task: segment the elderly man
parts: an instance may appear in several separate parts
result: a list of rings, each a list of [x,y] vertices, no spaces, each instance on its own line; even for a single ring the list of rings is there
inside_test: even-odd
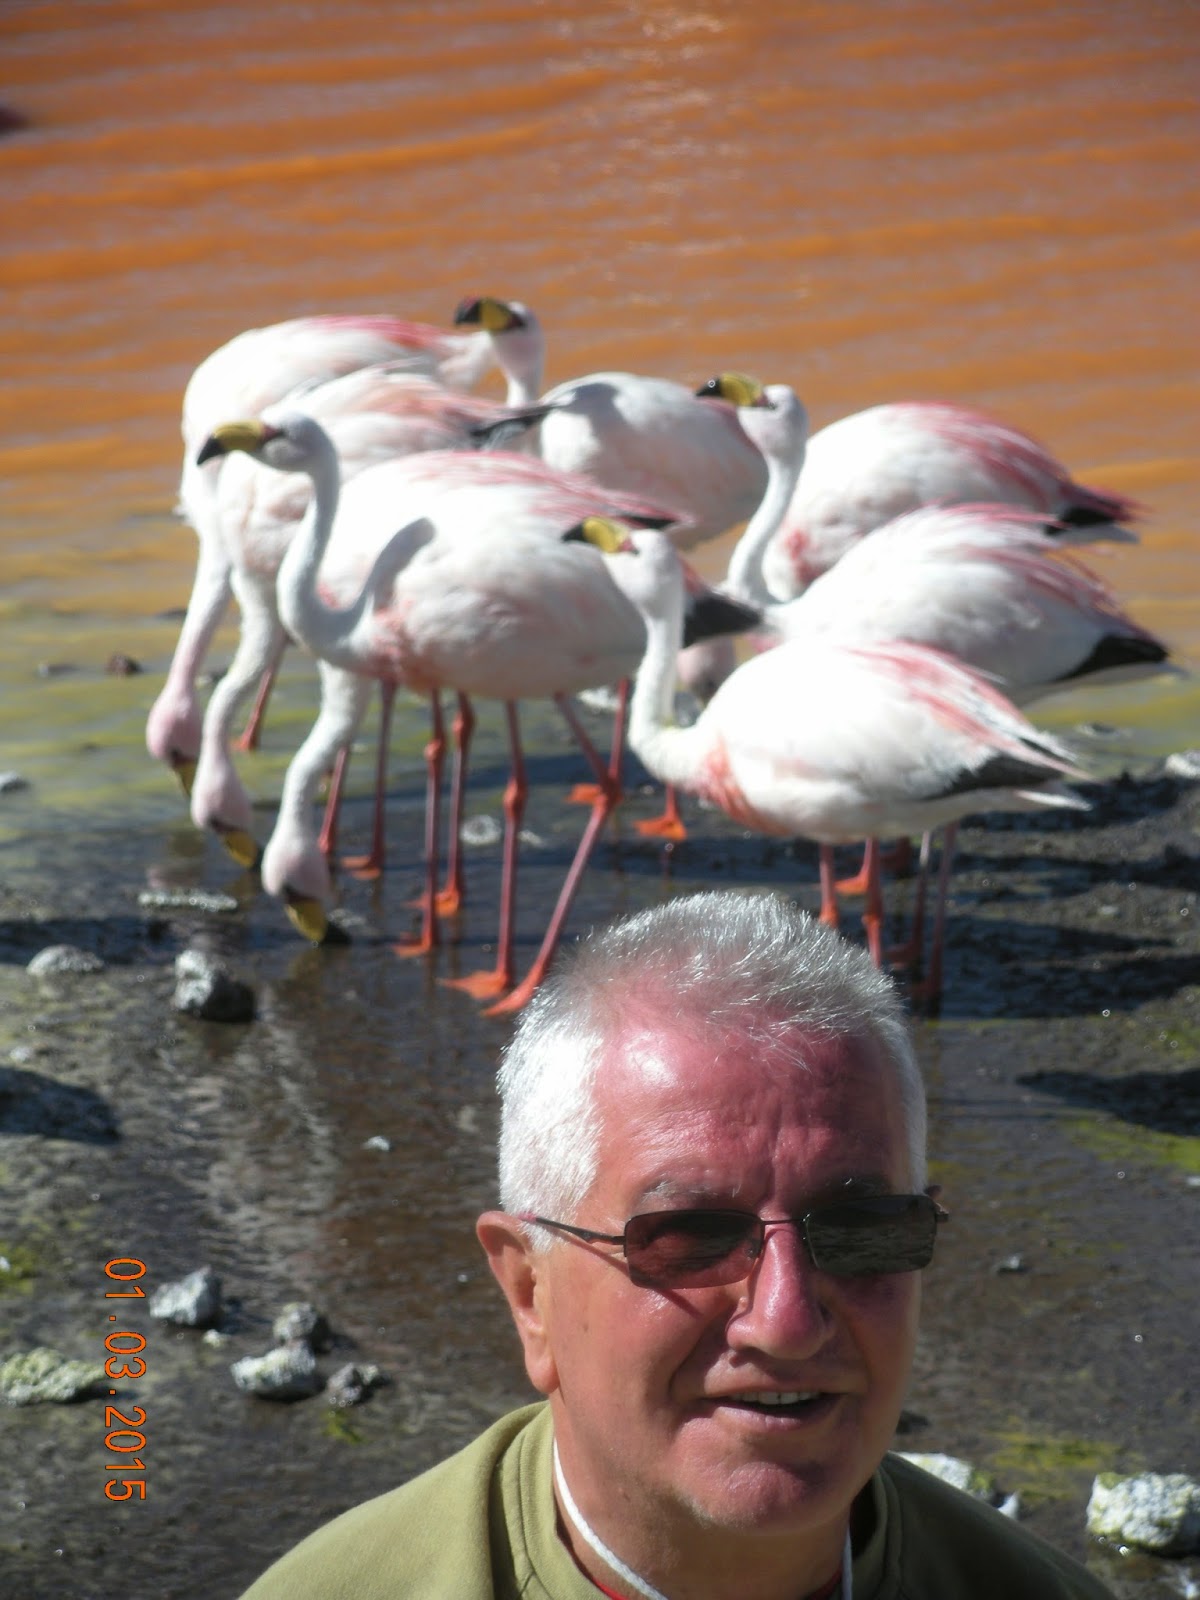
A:
[[[1101,1600],[1108,1592],[1076,1564],[996,1513],[886,1453],[899,1415],[917,1333],[920,1281],[945,1215],[926,1182],[924,1093],[895,992],[863,955],[775,897],[722,893],[679,899],[592,937],[544,988],[522,1020],[501,1069],[500,1210],[484,1213],[476,1230],[513,1315],[531,1382],[549,1401],[504,1417],[468,1448],[406,1486],[344,1515],[285,1557],[250,1590],[256,1600],[594,1600],[817,1600]]]

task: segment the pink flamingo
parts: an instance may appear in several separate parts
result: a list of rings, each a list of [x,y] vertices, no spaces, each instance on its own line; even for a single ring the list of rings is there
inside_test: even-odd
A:
[[[340,497],[336,451],[328,435],[313,419],[276,407],[260,422],[219,427],[201,453],[247,452],[279,470],[306,472],[314,484],[311,508],[279,567],[279,609],[287,629],[327,665],[322,680],[328,690],[330,668],[430,694],[435,734],[427,750],[427,867],[422,934],[404,953],[427,952],[437,941],[435,882],[442,747],[437,695],[444,688],[502,701],[506,707],[513,773],[505,798],[506,825],[497,958],[494,969],[460,983],[482,999],[501,995],[512,986],[517,844],[527,790],[515,705],[524,697],[552,697],[574,732],[596,777],[598,796],[532,970],[500,1005],[513,1010],[530,995],[547,968],[588,855],[616,800],[615,786],[569,705],[568,695],[627,676],[640,657],[645,633],[638,613],[617,587],[598,552],[562,538],[590,515],[614,512],[664,523],[670,516],[659,508],[553,471],[533,458],[499,453],[482,457],[430,452],[358,476]],[[307,936],[320,939],[325,930],[329,875],[310,820],[312,787],[336,740],[345,740],[362,693],[343,683],[336,702],[326,695],[317,724],[291,765],[276,827],[262,859],[263,885],[286,898],[293,919]],[[392,518],[386,529],[364,514],[386,469]]]

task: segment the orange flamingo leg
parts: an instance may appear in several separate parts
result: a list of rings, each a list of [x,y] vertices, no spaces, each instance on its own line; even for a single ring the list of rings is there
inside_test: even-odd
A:
[[[447,872],[443,886],[436,896],[436,909],[439,916],[456,915],[460,910],[465,896],[465,882],[461,843],[461,831],[469,748],[476,721],[471,702],[465,694],[459,693],[457,714],[453,726],[455,741],[455,761],[451,800]]]
[[[286,635],[280,642],[272,660],[261,678],[253,707],[242,734],[234,747],[245,753],[258,750],[261,731],[268,703],[288,641]]]
[[[486,1010],[488,1017],[515,1013],[526,1004],[543,980],[556,951],[562,929],[589,858],[601,831],[620,799],[619,752],[614,752],[618,759],[606,770],[568,700],[556,694],[555,701],[571,728],[595,774],[600,797],[594,806],[565,879],[540,949],[527,975],[508,995]],[[619,713],[617,725],[622,741],[624,733],[624,718]]]
[[[630,679],[622,679],[618,685],[617,706],[614,716],[612,745],[607,773],[597,783],[583,783],[575,785],[567,796],[568,803],[594,806],[605,802],[605,797],[615,789],[617,805],[623,798],[622,765],[630,686]],[[588,747],[593,748],[588,740]]]
[[[687,837],[687,830],[680,814],[677,791],[675,785],[666,785],[663,814],[653,818],[640,820],[634,824],[636,832],[645,837],[656,837],[675,842],[683,842]]]
[[[912,853],[911,842],[907,839],[899,839],[893,847],[880,853],[880,868],[892,871],[895,876],[906,876],[911,871]],[[867,856],[869,845],[864,850],[863,861],[858,873],[852,877],[840,880],[837,885],[839,893],[861,895],[868,891],[868,879]]]
[[[492,969],[445,981],[447,986],[461,990],[478,1000],[494,1000],[510,989],[513,982],[514,958],[515,902],[520,828],[526,805],[528,785],[520,739],[517,707],[514,702],[506,702],[511,764],[511,776],[504,795],[505,827],[496,964]]]
[[[819,878],[821,890],[821,904],[819,914],[820,923],[835,930],[839,928],[838,895],[838,884],[835,871],[833,845],[821,844],[819,848]]]
[[[391,724],[395,693],[395,684],[381,681],[381,714],[377,748],[373,829],[371,848],[365,856],[347,857],[342,864],[356,878],[370,881],[378,878],[382,872],[386,851],[385,839],[386,825],[385,817],[386,805],[387,772]]]
[[[867,879],[866,902],[862,915],[863,926],[866,932],[868,951],[876,966],[883,967],[884,955],[882,941],[884,919],[880,866],[880,849],[878,840],[872,839],[867,841],[864,857],[864,868]]]
[[[320,850],[328,862],[332,862],[335,855],[338,822],[351,748],[347,743],[339,749],[330,781],[322,826],[318,841]]]
[[[425,887],[420,903],[422,911],[422,928],[419,936],[403,938],[392,945],[392,950],[397,956],[408,957],[428,954],[440,944],[440,937],[436,912],[436,885],[440,831],[440,794],[445,751],[445,734],[439,693],[434,691],[430,695],[432,732],[425,749],[427,772],[425,848]]]

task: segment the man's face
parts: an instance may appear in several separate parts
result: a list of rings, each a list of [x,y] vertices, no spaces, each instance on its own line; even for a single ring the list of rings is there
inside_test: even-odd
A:
[[[838,1279],[813,1268],[797,1228],[771,1229],[763,1254],[747,1281],[722,1287],[665,1291],[633,1286],[619,1252],[565,1240],[538,1258],[536,1304],[543,1336],[530,1376],[550,1397],[565,1476],[585,1515],[605,1512],[656,1528],[696,1526],[807,1538],[838,1523],[885,1452],[896,1424],[913,1353],[919,1303],[919,1273]],[[799,1216],[816,1204],[845,1196],[848,1181],[881,1191],[908,1192],[910,1181],[906,1134],[895,1075],[865,1043],[810,1040],[797,1032],[775,1047],[656,1034],[626,1041],[601,1070],[596,1093],[601,1130],[598,1176],[576,1217],[561,1219],[614,1234],[637,1212],[698,1205],[746,1209],[768,1218]]]

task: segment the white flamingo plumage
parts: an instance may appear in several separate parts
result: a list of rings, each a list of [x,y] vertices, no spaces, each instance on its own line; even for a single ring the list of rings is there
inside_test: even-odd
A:
[[[662,522],[669,518],[660,508],[554,472],[535,459],[501,453],[484,456],[427,453],[358,476],[340,497],[336,454],[327,433],[312,419],[276,407],[260,422],[219,427],[206,451],[244,450],[280,470],[302,470],[313,479],[312,504],[279,569],[279,609],[287,629],[326,664],[325,685],[331,668],[430,693],[437,716],[437,695],[443,687],[506,702],[514,772],[506,797],[505,863],[496,967],[464,985],[483,998],[500,994],[511,986],[517,838],[525,794],[515,706],[520,699],[549,696],[559,704],[594,767],[599,795],[534,967],[501,1008],[515,1009],[541,980],[592,844],[615,803],[614,785],[567,703],[566,695],[628,675],[640,658],[645,632],[638,612],[621,594],[598,552],[560,539],[590,515],[615,512]],[[324,702],[317,726],[293,760],[280,816],[261,863],[265,887],[286,897],[295,919],[310,937],[321,932],[329,875],[311,823],[311,789],[328,758],[333,737],[347,738],[355,699],[343,685],[340,712]],[[427,871],[423,933],[411,950],[428,950],[436,940],[434,888],[441,743],[435,723],[427,802]],[[383,472],[388,476],[392,523],[371,525],[363,513]]]
[[[624,567],[619,580],[646,620],[647,646],[631,701],[629,742],[646,766],[657,778],[708,800],[745,825],[768,834],[813,838],[822,848],[822,919],[836,923],[831,856],[833,844],[934,828],[976,811],[1051,806],[1088,809],[1077,797],[1052,786],[1063,776],[1085,777],[1061,743],[1039,732],[983,678],[940,652],[907,643],[843,644],[829,639],[790,641],[746,661],[724,682],[691,728],[673,727],[670,718],[683,600],[678,558],[664,539],[650,532],[631,536],[632,551],[610,558]],[[869,891],[864,919],[872,955],[882,961],[882,897],[876,870]],[[929,981],[934,990],[940,979],[940,948],[945,882],[943,876]]]
[[[536,448],[542,459],[560,471],[581,474],[609,488],[651,498],[674,507],[688,519],[672,532],[673,543],[685,550],[747,519],[762,498],[766,478],[761,458],[745,438],[731,406],[707,403],[686,386],[667,379],[619,371],[596,372],[560,383],[539,397],[542,365],[540,324],[527,305],[480,296],[462,302],[455,314],[456,325],[478,325],[492,334],[497,363],[509,376],[508,402],[515,406],[537,402],[548,408],[538,427]]]
[[[166,683],[147,720],[146,741],[151,756],[172,766],[189,792],[200,740],[200,716],[194,680],[228,605],[231,591],[229,562],[213,523],[220,462],[198,466],[195,456],[212,429],[229,416],[253,415],[298,388],[338,378],[370,364],[389,363],[393,369],[429,376],[448,387],[465,390],[476,383],[493,361],[492,344],[485,334],[461,334],[384,315],[329,315],[304,317],[242,332],[215,350],[198,365],[186,386],[182,408],[183,464],[179,494],[180,511],[196,532],[199,548],[193,587]]]

